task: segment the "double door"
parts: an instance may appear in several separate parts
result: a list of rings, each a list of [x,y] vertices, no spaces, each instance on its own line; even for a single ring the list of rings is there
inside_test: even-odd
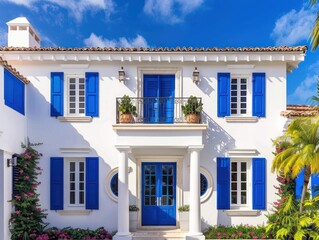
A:
[[[145,74],[143,77],[144,81],[143,88],[144,115],[144,123],[174,123],[174,107],[175,85],[175,75],[170,75],[156,74],[158,75],[150,74]]]
[[[142,226],[172,226],[176,225],[176,163],[142,163]]]

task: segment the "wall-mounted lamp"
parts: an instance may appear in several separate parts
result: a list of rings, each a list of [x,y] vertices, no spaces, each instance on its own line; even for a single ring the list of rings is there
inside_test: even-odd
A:
[[[120,67],[122,68],[118,71],[119,73],[119,80],[120,82],[124,82],[126,80],[125,77],[125,72],[123,67]]]
[[[198,72],[197,67],[195,67],[195,70],[193,72],[193,81],[196,85],[198,83],[200,79],[199,76],[199,70]]]
[[[17,162],[18,158],[19,155],[17,154],[13,154],[11,159],[7,159],[7,167],[10,167],[17,166]]]

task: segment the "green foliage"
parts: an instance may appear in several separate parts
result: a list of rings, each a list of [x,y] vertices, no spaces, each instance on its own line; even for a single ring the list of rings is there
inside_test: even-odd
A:
[[[315,117],[302,117],[294,119],[289,126],[285,134],[277,139],[276,138],[275,144],[279,144],[283,142],[287,142],[287,148],[283,151],[279,152],[275,157],[272,164],[272,171],[276,171],[277,173],[286,177],[288,176],[295,179],[300,172],[305,168],[304,179],[304,183],[300,206],[299,208],[302,213],[309,180],[312,173],[319,173],[319,116]]]
[[[202,110],[202,107],[203,105],[201,101],[197,99],[198,98],[194,96],[190,96],[187,101],[187,102],[183,107],[182,105],[182,110],[184,114],[184,115],[193,114],[200,114]]]
[[[258,239],[268,239],[268,235],[266,234],[266,230],[264,226],[256,226],[258,227],[246,225],[230,226],[224,226],[220,225],[218,226],[211,226],[204,234],[206,239]]]
[[[287,172],[285,177],[282,173],[277,179],[279,186],[274,186],[277,191],[276,195],[280,198],[273,203],[273,213],[267,216],[268,220],[266,230],[271,238],[285,239],[298,239],[302,240],[311,239],[319,239],[319,219],[319,196],[313,199],[309,199],[310,195],[306,194],[306,199],[304,203],[304,211],[300,212],[299,209],[301,202],[295,198],[295,182]],[[275,156],[276,157],[294,145],[288,142],[277,145]]]
[[[137,116],[136,110],[136,106],[134,106],[132,102],[130,97],[128,95],[124,95],[120,103],[119,108],[119,112],[123,114],[132,114],[133,116]]]
[[[20,174],[13,179],[15,185],[16,193],[10,201],[14,206],[14,212],[11,213],[11,217],[9,221],[9,227],[13,240],[30,239],[30,234],[32,233],[41,231],[46,225],[44,221],[47,215],[41,207],[39,203],[39,195],[37,192],[37,186],[41,183],[37,181],[37,176],[41,173],[42,169],[37,166],[41,155],[32,147],[40,144],[30,144],[29,141],[26,145],[22,145],[24,152],[18,156],[17,168]]]
[[[135,212],[139,211],[139,208],[135,205],[130,205],[129,207],[129,211]]]
[[[180,212],[189,212],[189,205],[183,205],[179,207],[178,210]]]
[[[319,76],[317,76],[317,96],[313,96],[312,99],[314,101],[319,103]]]

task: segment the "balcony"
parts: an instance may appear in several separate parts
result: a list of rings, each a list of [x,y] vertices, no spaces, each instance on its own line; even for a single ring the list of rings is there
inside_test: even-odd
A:
[[[116,98],[116,123],[145,124],[163,124],[186,123],[201,123],[202,119],[202,98],[192,97],[181,97],[177,98],[171,97],[149,97],[141,98],[124,96],[123,98]],[[135,114],[131,115],[122,114],[125,113],[130,113],[130,112]],[[186,117],[184,113],[187,113]]]

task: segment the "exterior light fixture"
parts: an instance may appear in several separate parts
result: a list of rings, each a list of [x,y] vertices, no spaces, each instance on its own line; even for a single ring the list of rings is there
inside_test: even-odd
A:
[[[124,82],[126,80],[125,77],[125,72],[123,67],[120,67],[122,68],[118,71],[119,73],[119,80],[120,82]]]
[[[198,72],[197,68],[196,66],[193,72],[193,81],[196,85],[198,83],[200,79],[199,76],[199,70]]]
[[[12,157],[13,158],[7,159],[7,167],[10,167],[17,166],[17,162],[18,158],[19,155],[17,154],[13,154]]]

